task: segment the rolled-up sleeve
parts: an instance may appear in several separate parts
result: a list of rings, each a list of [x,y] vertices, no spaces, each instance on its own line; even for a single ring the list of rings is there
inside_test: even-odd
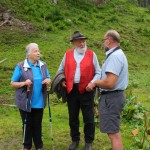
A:
[[[97,57],[95,53],[94,52],[93,58],[93,62],[95,70],[95,74],[92,80],[91,79],[92,84],[95,80],[100,80],[101,72],[101,71]]]

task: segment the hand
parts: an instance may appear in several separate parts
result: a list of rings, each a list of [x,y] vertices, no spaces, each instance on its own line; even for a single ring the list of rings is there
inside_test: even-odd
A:
[[[86,88],[86,92],[87,91],[89,92],[93,90],[96,85],[94,84],[96,83],[89,83]]]
[[[66,87],[66,81],[62,81],[62,87]]]
[[[43,83],[41,84],[45,84],[47,86],[50,84],[51,80],[52,79],[47,78],[41,82]]]
[[[27,79],[25,82],[25,85],[29,87],[30,87],[32,83],[31,80]]]

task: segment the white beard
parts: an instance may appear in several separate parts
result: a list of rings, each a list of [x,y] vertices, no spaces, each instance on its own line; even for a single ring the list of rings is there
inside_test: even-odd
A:
[[[87,48],[86,44],[84,48],[76,48],[76,51],[81,54],[84,54],[87,49]]]

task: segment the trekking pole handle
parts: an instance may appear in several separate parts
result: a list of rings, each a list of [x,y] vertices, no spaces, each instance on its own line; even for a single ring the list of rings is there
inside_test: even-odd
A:
[[[47,84],[46,86],[46,90],[49,94],[49,88]]]
[[[30,86],[27,86],[27,92],[31,91],[30,90]]]

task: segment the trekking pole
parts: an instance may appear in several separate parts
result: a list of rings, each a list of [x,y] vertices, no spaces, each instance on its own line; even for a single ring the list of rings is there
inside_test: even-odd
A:
[[[0,64],[7,60],[7,58],[6,58],[2,60],[1,59]]]
[[[22,149],[24,150],[24,145],[26,133],[26,128],[27,118],[28,104],[29,98],[28,100],[29,96],[30,88],[31,87],[27,86],[27,93],[26,106],[26,112],[24,120],[24,124],[23,135],[23,148]]]
[[[52,120],[51,113],[50,104],[49,91],[47,86],[47,94],[48,104],[49,114],[50,128],[50,132],[52,143],[52,150],[54,150],[54,141],[52,131]]]

